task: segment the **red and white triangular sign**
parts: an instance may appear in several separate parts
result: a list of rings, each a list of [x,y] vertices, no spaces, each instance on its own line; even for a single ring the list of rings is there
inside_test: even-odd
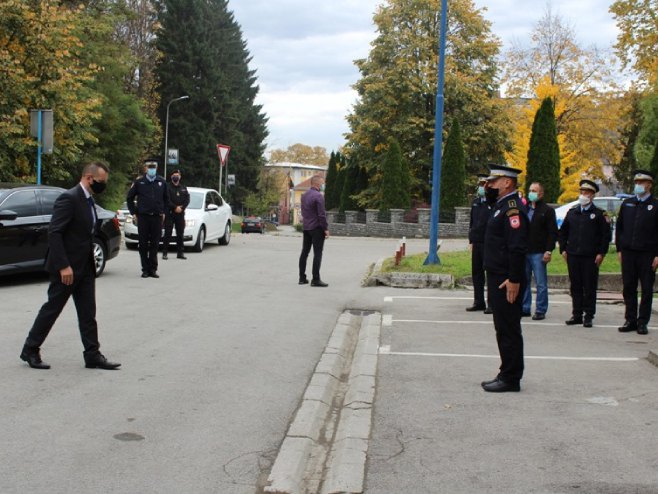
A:
[[[221,144],[217,144],[216,146],[221,166],[225,166],[230,150],[230,146]]]

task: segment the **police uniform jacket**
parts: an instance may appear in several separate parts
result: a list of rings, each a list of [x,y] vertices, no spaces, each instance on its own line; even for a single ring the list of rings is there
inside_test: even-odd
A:
[[[469,228],[469,243],[483,243],[485,238],[486,224],[491,214],[492,206],[484,200],[484,198],[477,197],[473,202],[471,206]]]
[[[559,245],[561,254],[566,251],[568,255],[583,256],[607,255],[611,238],[610,220],[605,211],[592,204],[587,210],[583,210],[579,204],[568,211],[559,232]]]
[[[168,194],[169,198],[168,205],[168,211],[173,212],[177,206],[181,206],[183,212],[189,204],[190,200],[190,195],[187,189],[187,187],[179,183],[179,185],[175,185],[172,183],[167,183],[168,190]]]
[[[623,202],[618,215],[616,226],[616,245],[618,251],[629,250],[644,252],[651,252],[654,256],[658,256],[658,199],[651,195],[643,201],[639,201],[637,197],[627,199]]]
[[[131,214],[146,215],[159,215],[164,214],[169,201],[166,181],[162,177],[158,176],[152,181],[148,180],[144,175],[134,181],[127,195],[127,204]],[[137,204],[134,203],[137,196]]]
[[[513,193],[497,201],[493,208],[492,214],[486,225],[484,253],[484,267],[487,272],[504,275],[513,283],[520,283],[525,277],[525,257],[527,249],[528,225],[528,220],[525,210],[517,193]]]

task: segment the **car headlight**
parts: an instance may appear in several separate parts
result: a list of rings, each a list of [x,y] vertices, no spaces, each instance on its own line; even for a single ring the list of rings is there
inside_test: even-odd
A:
[[[194,227],[196,223],[197,222],[193,219],[186,219],[185,222],[185,226],[188,227]]]
[[[125,223],[132,223],[133,221],[133,219],[131,215],[127,215],[125,218]]]

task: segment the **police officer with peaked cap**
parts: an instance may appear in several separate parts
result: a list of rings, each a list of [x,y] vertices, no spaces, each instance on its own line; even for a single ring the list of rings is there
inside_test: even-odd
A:
[[[523,341],[521,326],[521,314],[522,296],[525,286],[525,257],[527,249],[528,231],[529,224],[526,212],[517,191],[517,178],[521,170],[502,165],[492,164],[487,186],[497,198],[490,218],[486,226],[484,244],[484,264],[487,276],[488,291],[501,361],[500,370],[497,376],[492,380],[482,382],[483,390],[490,392],[513,392],[520,391],[520,381],[524,372]]]
[[[658,200],[652,194],[652,188],[655,177],[649,170],[635,170],[634,175],[634,197],[627,199],[623,202],[619,212],[616,227],[616,244],[621,263],[625,309],[625,323],[617,329],[621,332],[637,331],[638,334],[647,334],[652,308],[653,287],[655,278],[655,272],[658,265]],[[638,279],[640,283],[642,293],[638,314],[637,291]]]
[[[139,240],[139,249],[142,272],[142,278],[159,278],[157,271],[158,265],[157,252],[164,220],[165,208],[169,201],[166,182],[163,177],[157,175],[158,161],[151,159],[144,162],[144,175],[137,178],[133,183],[127,194],[127,204],[134,221],[137,225]]]
[[[579,204],[569,210],[563,222],[558,235],[560,252],[567,263],[570,282],[570,291],[572,299],[572,317],[564,323],[570,325],[577,325],[581,324],[585,327],[592,327],[592,323],[596,310],[596,296],[599,274],[599,267],[608,251],[611,238],[610,220],[606,212],[594,205],[593,199],[599,188],[595,182],[586,179],[579,182],[580,194],[578,200]]]
[[[485,301],[484,293],[485,283],[484,258],[484,241],[486,226],[488,220],[490,216],[493,205],[488,202],[485,197],[488,174],[478,174],[478,183],[477,196],[473,201],[471,206],[468,237],[471,251],[472,276],[474,292],[474,300],[473,305],[465,309],[470,312],[479,311],[485,311],[485,313],[492,313]]]
[[[190,200],[190,195],[186,186],[181,183],[181,173],[179,169],[174,169],[170,175],[170,182],[167,184],[169,201],[166,208],[165,229],[163,244],[163,253],[162,257],[165,261],[168,257],[168,246],[174,226],[176,230],[177,256],[178,259],[185,259],[184,250],[185,210],[189,204]]]

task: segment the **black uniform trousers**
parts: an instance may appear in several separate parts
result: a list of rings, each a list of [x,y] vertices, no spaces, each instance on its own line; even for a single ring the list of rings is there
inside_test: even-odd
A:
[[[177,253],[182,254],[184,250],[184,242],[185,214],[184,212],[178,213],[170,212],[172,213],[167,214],[165,222],[165,231],[163,243],[163,250],[167,253],[173,228],[175,225],[176,233]]]
[[[74,273],[74,281],[72,285],[64,285],[61,281],[60,273],[50,275],[50,284],[48,290],[48,300],[41,308],[26,339],[25,349],[35,350],[39,349],[45,340],[70,297],[72,294],[76,309],[80,333],[85,355],[90,356],[96,355],[99,351],[99,346],[96,316],[95,287],[95,273],[92,261],[82,273]]]
[[[474,305],[481,307],[486,307],[484,294],[485,282],[484,257],[484,243],[480,242],[473,242],[472,245],[471,257],[472,271],[472,279],[474,290]]]
[[[142,272],[147,273],[156,273],[158,266],[158,255],[157,257],[159,242],[161,237],[162,223],[161,215],[156,215],[138,214],[138,232],[139,250],[141,262]]]
[[[299,261],[299,275],[300,279],[306,279],[306,268],[308,256],[312,246],[313,250],[312,281],[321,281],[320,270],[323,248],[325,240],[325,233],[323,227],[319,227],[312,230],[303,230],[303,246]]]
[[[596,295],[598,284],[599,270],[594,261],[597,256],[583,256],[567,254],[567,264],[570,281],[570,290],[572,301],[572,314],[575,319],[582,319],[584,314],[585,319],[593,319],[596,311]]]
[[[623,294],[625,305],[625,319],[631,323],[635,322],[648,324],[651,316],[652,306],[653,288],[655,277],[655,273],[651,267],[654,257],[651,252],[646,252],[622,250],[622,266]],[[637,289],[638,281],[640,282],[641,290],[642,294],[638,313]]]
[[[521,379],[524,371],[523,342],[521,323],[522,300],[525,287],[525,281],[520,284],[519,294],[515,302],[511,304],[507,301],[506,288],[500,289],[499,286],[507,279],[507,275],[487,272],[487,283],[490,306],[492,310],[497,342],[501,359],[500,371],[497,377],[504,382],[513,383],[518,383]]]

